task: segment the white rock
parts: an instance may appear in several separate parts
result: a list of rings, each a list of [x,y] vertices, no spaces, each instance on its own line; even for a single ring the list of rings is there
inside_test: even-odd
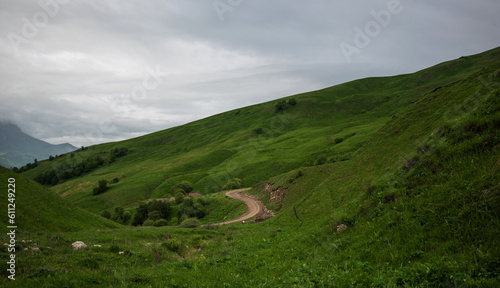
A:
[[[72,243],[72,246],[74,250],[77,250],[82,248],[86,248],[87,246],[84,242],[80,241],[75,241],[77,242]]]

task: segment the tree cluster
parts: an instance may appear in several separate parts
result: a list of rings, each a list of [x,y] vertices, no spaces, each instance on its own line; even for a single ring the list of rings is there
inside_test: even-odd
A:
[[[33,179],[43,185],[55,185],[61,181],[81,176],[82,174],[90,172],[98,168],[106,163],[105,159],[100,155],[94,155],[85,159],[78,163],[67,163],[63,164],[56,168],[39,174]],[[116,148],[109,151],[109,163],[114,162],[117,158],[125,156],[128,152],[128,150],[125,146],[121,148]],[[73,153],[70,155],[74,155]],[[53,159],[55,158],[51,156]]]
[[[38,160],[36,159],[34,159],[34,163],[29,163],[19,168],[15,167],[11,170],[17,173],[21,173],[32,169],[38,166]]]
[[[101,180],[98,182],[98,186],[93,188],[93,196],[101,194],[109,190],[110,188],[110,187],[106,185],[108,184],[107,180]]]
[[[104,159],[100,155],[95,155],[83,160],[82,162],[71,165],[62,165],[54,169],[41,173],[33,179],[43,185],[55,185],[61,181],[75,177],[81,176],[83,174],[94,170],[105,163]]]
[[[140,204],[135,213],[132,221],[132,225],[136,226],[144,224],[148,219],[153,223],[162,219],[165,221],[171,216],[171,210],[170,203],[162,201],[155,200],[147,203]]]
[[[282,100],[276,103],[275,106],[275,113],[279,113],[283,112],[288,109],[288,108],[296,105],[297,103],[294,97],[287,100],[289,101]]]

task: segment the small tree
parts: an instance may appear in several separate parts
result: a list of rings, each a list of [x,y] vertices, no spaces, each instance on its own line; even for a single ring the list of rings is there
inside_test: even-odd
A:
[[[288,107],[288,106],[285,100],[282,100],[278,102],[275,105],[275,113],[279,113],[285,111]]]
[[[232,178],[234,179],[229,180],[226,184],[222,189],[223,190],[237,189],[241,187],[242,183],[241,179],[237,178]]]
[[[148,205],[146,204],[140,204],[138,208],[137,207],[136,212],[134,215],[133,222],[132,220],[132,225],[136,226],[138,225],[142,225],[147,218],[148,212]]]
[[[154,221],[161,219],[161,215],[160,211],[153,211],[148,213],[148,219]]]
[[[186,181],[181,181],[183,182],[178,183],[171,188],[172,192],[174,192],[179,189],[182,189],[186,193],[190,193],[194,189],[192,184],[190,182]]]
[[[103,213],[102,211],[101,216],[107,219],[110,219],[111,217],[111,213],[107,210],[103,211]]]

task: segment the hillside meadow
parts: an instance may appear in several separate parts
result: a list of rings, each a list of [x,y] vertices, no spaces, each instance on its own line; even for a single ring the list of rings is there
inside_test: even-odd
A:
[[[498,48],[476,55],[466,56],[412,74],[362,79],[324,89],[230,111],[184,125],[129,140],[87,147],[37,163],[37,167],[19,174],[1,169],[1,181],[14,177],[17,184],[18,244],[16,254],[18,261],[16,281],[8,281],[4,270],[0,282],[7,287],[498,287],[500,283],[500,194],[500,151],[500,52]],[[239,216],[246,208],[239,202],[220,193],[236,182],[242,187],[253,187],[248,193],[260,198],[275,214],[273,218],[221,226],[209,225]],[[140,211],[148,211],[147,217],[166,220],[163,226],[132,225]],[[175,197],[163,210],[154,208],[150,200]],[[70,248],[73,241],[84,241],[88,247],[79,251]],[[92,193],[103,179],[108,184],[102,193]],[[182,198],[188,192],[198,192],[204,197]],[[110,219],[101,216],[105,210],[111,213]],[[1,259],[9,257],[4,246]],[[188,226],[186,220],[197,221],[196,225]],[[33,180],[48,179],[41,185]],[[278,198],[273,191],[283,191]],[[6,198],[0,204],[6,206]]]

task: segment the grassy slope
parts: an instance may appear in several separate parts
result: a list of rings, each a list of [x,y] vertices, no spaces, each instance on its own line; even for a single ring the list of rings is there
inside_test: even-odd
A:
[[[417,73],[392,77],[370,78],[350,82],[321,90],[294,96],[299,103],[283,114],[274,114],[274,101],[227,112],[181,126],[126,141],[98,145],[89,150],[77,152],[74,158],[66,157],[52,161],[41,161],[39,167],[24,173],[28,177],[33,177],[41,172],[83,159],[93,154],[105,153],[113,148],[127,147],[132,152],[112,164],[101,168],[85,176],[54,186],[52,190],[79,206],[96,213],[119,206],[131,208],[143,199],[169,197],[171,187],[180,181],[190,180],[198,191],[205,194],[217,191],[232,177],[242,178],[244,186],[250,186],[274,176],[314,163],[320,154],[336,159],[346,159],[376,133],[397,112],[433,89],[453,82],[467,74],[484,66],[491,60],[489,56],[481,55],[441,64]],[[101,178],[110,180],[116,177],[121,179],[110,191],[96,197],[91,195],[92,189]],[[338,145],[333,141],[340,137],[345,138],[355,133],[357,134]],[[261,127],[265,133],[258,135],[255,130]]]
[[[31,267],[22,267],[27,274],[39,271],[33,268],[47,266],[38,274],[17,284],[52,285],[75,282],[75,286],[109,285],[139,287],[146,285],[185,287],[201,286],[234,287],[289,287],[296,285],[303,287],[389,287],[393,286],[446,287],[497,287],[500,281],[498,240],[500,236],[499,165],[499,76],[491,78],[500,66],[499,48],[482,54],[449,62],[409,75],[359,80],[323,90],[295,96],[299,104],[284,114],[286,125],[272,126],[272,104],[268,103],[221,114],[180,127],[123,142],[99,145],[88,154],[126,145],[133,152],[109,166],[100,169],[86,176],[54,187],[55,191],[94,211],[110,205],[129,205],[138,199],[161,195],[160,186],[166,192],[183,166],[203,170],[185,175],[201,190],[209,183],[202,176],[216,172],[242,176],[227,167],[227,160],[235,160],[240,173],[253,173],[244,180],[246,185],[267,181],[290,188],[281,203],[270,203],[279,209],[276,217],[256,225],[233,225],[216,231],[130,228],[108,234],[75,232],[62,235],[128,247],[130,255],[120,258],[106,250],[73,253],[54,252],[52,257],[34,257]],[[98,199],[109,204],[93,203],[86,195],[91,188],[70,188],[94,184],[101,177],[121,177],[122,189],[114,188]],[[167,242],[170,237],[182,239],[187,247],[175,253],[160,247],[152,249],[147,241]],[[334,158],[346,150],[355,151],[349,160],[317,166],[307,166],[321,154]],[[271,127],[265,140],[260,140],[251,132],[258,127]],[[354,132],[358,134],[337,145],[327,140]],[[194,234],[201,234],[205,242],[201,251],[195,251]],[[63,258],[72,269],[70,273],[61,273],[59,258]],[[347,231],[340,233],[334,229],[340,222],[348,225]],[[125,188],[143,190],[139,198],[136,192],[125,193]],[[303,175],[290,182],[300,168]],[[304,224],[296,219],[293,206]],[[369,107],[373,98],[380,102]],[[229,122],[237,116],[240,121]],[[255,194],[266,197],[254,189]]]
[[[57,195],[37,183],[15,173],[3,167],[0,167],[0,179],[5,185],[5,196],[7,196],[7,184],[9,178],[14,178],[16,186],[16,196],[15,200],[16,208],[16,221],[19,231],[27,232],[46,231],[72,231],[93,228],[116,228],[120,225],[88,212],[66,201]],[[7,212],[4,218],[2,216],[2,225],[0,228],[3,235],[6,230]],[[0,206],[7,210],[7,197],[0,197]]]

